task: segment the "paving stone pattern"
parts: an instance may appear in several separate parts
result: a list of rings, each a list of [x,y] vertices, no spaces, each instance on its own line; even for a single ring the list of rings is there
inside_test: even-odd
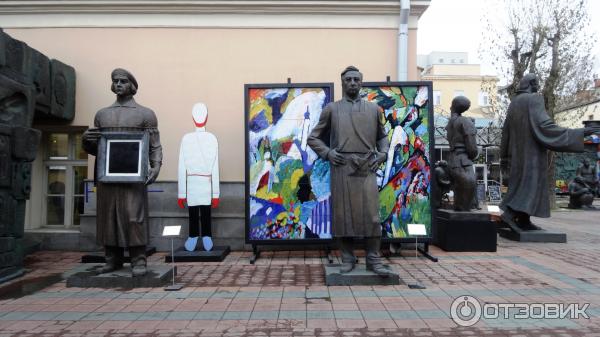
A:
[[[166,292],[161,288],[114,289],[66,288],[63,274],[78,265],[82,253],[45,251],[30,255],[26,261],[27,274],[21,278],[0,286],[0,336],[318,336],[600,336],[600,224],[597,211],[559,211],[550,219],[538,219],[538,223],[545,228],[567,232],[569,241],[565,244],[518,243],[500,239],[497,253],[447,253],[433,247],[431,252],[440,259],[437,264],[406,250],[403,255],[385,258],[398,270],[406,285],[417,282],[426,286],[423,290],[409,289],[407,285],[396,286],[324,287],[323,263],[327,263],[324,251],[289,251],[263,252],[255,265],[249,265],[249,252],[233,252],[222,262],[198,263],[177,263],[179,274],[177,281],[185,286],[180,292]],[[463,295],[475,296],[481,303],[589,303],[589,319],[516,319],[509,310],[509,319],[482,319],[472,327],[460,327],[450,319],[450,306],[454,299]],[[164,264],[164,254],[158,253],[149,258],[150,264]]]

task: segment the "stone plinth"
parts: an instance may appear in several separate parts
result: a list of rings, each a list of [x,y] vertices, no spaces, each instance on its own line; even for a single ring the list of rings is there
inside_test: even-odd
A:
[[[145,276],[141,277],[133,277],[130,266],[126,266],[116,271],[102,274],[97,273],[103,264],[82,264],[71,271],[66,283],[66,287],[98,288],[122,288],[129,289],[133,288],[162,287],[172,282],[173,270],[171,266],[165,265],[151,265],[147,266],[147,272]]]
[[[466,212],[443,209],[437,209],[435,221],[437,226],[436,245],[446,251],[454,251],[461,252],[474,251],[495,252],[497,249],[497,223],[493,221],[490,213],[483,211],[476,211]]]
[[[526,242],[536,242],[559,243],[567,243],[567,237],[565,233],[553,232],[541,229],[539,230],[528,230],[526,231],[518,229],[512,230],[509,228],[499,228],[498,231],[499,235],[507,239],[515,241]]]
[[[226,256],[230,253],[230,246],[214,246],[211,251],[198,250],[190,252],[182,248],[179,249],[174,252],[174,262],[219,262],[224,260]],[[165,256],[165,262],[168,263],[172,262],[173,256],[169,254]]]

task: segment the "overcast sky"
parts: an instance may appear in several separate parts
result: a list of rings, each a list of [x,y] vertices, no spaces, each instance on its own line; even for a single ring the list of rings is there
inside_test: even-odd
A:
[[[490,64],[480,60],[478,50],[482,37],[482,19],[487,1],[477,0],[432,0],[430,6],[424,13],[419,21],[418,34],[418,54],[427,54],[433,51],[466,51],[469,55],[469,63],[482,63],[482,74],[494,74],[494,69]],[[589,12],[591,20],[590,28],[596,32],[596,36],[600,39],[600,4],[600,0],[588,0]],[[600,43],[597,42],[593,52],[596,59],[595,73],[600,76]]]

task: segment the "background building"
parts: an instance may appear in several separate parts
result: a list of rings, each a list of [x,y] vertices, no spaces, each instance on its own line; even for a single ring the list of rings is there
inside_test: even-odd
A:
[[[32,173],[32,191],[27,210],[26,230],[30,236],[42,241],[44,248],[93,249],[95,216],[94,191],[91,184],[83,182],[92,174],[93,157],[89,157],[81,150],[81,133],[93,123],[94,112],[114,102],[114,95],[110,90],[110,71],[117,67],[128,69],[136,76],[140,86],[135,100],[157,112],[165,161],[156,185],[152,185],[150,196],[151,241],[160,247],[159,229],[166,223],[181,224],[187,221],[187,213],[177,208],[176,186],[179,143],[182,135],[195,129],[190,116],[193,104],[200,101],[208,105],[209,115],[207,129],[219,138],[221,173],[221,205],[214,215],[216,244],[226,243],[241,249],[244,233],[244,83],[255,83],[310,82],[335,82],[335,99],[342,97],[338,73],[350,63],[361,69],[367,81],[384,81],[388,75],[395,81],[398,73],[406,72],[408,80],[418,80],[416,46],[418,19],[431,3],[424,0],[404,1],[404,17],[399,1],[290,1],[286,0],[268,1],[214,1],[196,0],[174,3],[167,1],[123,1],[111,0],[83,2],[41,0],[33,2],[0,2],[0,21],[6,33],[74,67],[77,75],[75,119],[68,125],[38,123],[33,126],[43,131],[42,142]],[[407,41],[406,48],[401,44],[404,37]]]
[[[490,106],[496,94],[496,85],[498,78],[494,76],[481,75],[480,64],[468,64],[468,54],[465,52],[442,52],[436,51],[426,55],[418,55],[419,66],[423,69],[421,76],[422,80],[428,80],[433,82],[434,91],[433,94],[434,108],[436,113],[447,115],[449,116],[451,102],[453,98],[460,95],[465,96],[471,101],[471,107],[466,114],[476,118],[493,118]]]
[[[583,91],[577,94],[574,98],[570,100],[570,103],[559,108],[559,110],[555,115],[556,122],[563,126],[573,128],[579,128],[583,126],[582,122],[586,120],[600,120],[600,79],[595,79],[593,88],[589,90]]]

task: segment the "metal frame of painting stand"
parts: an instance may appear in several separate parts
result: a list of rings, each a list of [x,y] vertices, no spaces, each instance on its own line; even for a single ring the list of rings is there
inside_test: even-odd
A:
[[[431,243],[431,238],[423,238],[415,237],[416,250],[424,257],[434,262],[438,262],[438,258],[432,255],[429,251],[429,247]],[[398,244],[407,243],[413,243],[412,238],[404,238],[400,239],[383,239],[381,243],[387,243],[391,244],[400,243]],[[399,252],[392,253],[391,250],[388,256],[401,256],[403,255]],[[419,246],[420,243],[423,246]]]
[[[329,263],[333,263],[333,257],[331,253],[331,249],[332,239],[320,239],[316,238],[306,239],[269,239],[255,240],[249,238],[250,222],[250,209],[246,206],[245,217],[246,221],[245,228],[245,243],[252,245],[252,253],[249,259],[250,264],[254,264],[260,257],[260,251],[259,246],[302,246],[303,248],[311,246],[317,247],[325,249],[327,258]],[[293,83],[288,77],[286,83],[254,84],[245,84],[244,88],[245,102],[245,148],[249,150],[249,112],[250,100],[249,93],[250,89],[268,89],[313,88],[328,88],[331,100],[326,103],[331,102],[334,95],[334,83]],[[250,200],[250,169],[249,160],[250,152],[246,149],[245,158],[245,172],[246,177],[245,182],[245,195],[247,202]]]
[[[254,264],[260,257],[260,252],[259,246],[270,246],[287,245],[288,242],[277,241],[273,242],[264,243],[266,242],[256,243],[251,243],[252,249],[252,254],[249,259],[250,264]],[[331,252],[331,244],[332,240],[328,239],[318,239],[319,242],[307,242],[303,239],[304,240],[300,240],[303,246],[312,246],[325,245],[326,258],[330,264],[334,262],[333,256]],[[328,242],[320,242],[322,241],[330,241]]]
[[[385,87],[428,86],[428,112],[430,121],[428,127],[428,132],[431,137],[429,139],[429,146],[430,160],[431,166],[436,161],[435,154],[435,143],[433,119],[433,107],[431,102],[433,102],[433,90],[431,81],[404,81],[400,82],[390,81],[390,76],[387,76],[385,82],[363,82],[362,87],[364,88]],[[388,243],[392,244],[397,243],[416,243],[417,251],[423,256],[434,262],[438,262],[438,258],[430,254],[429,247],[433,240],[432,234],[436,232],[435,229],[434,215],[435,211],[433,207],[431,207],[431,229],[429,235],[425,237],[419,236],[412,238],[411,236],[403,238],[382,238],[382,243]],[[432,191],[431,195],[434,195],[433,191],[437,188],[432,174],[431,176],[430,187]],[[401,253],[390,253],[390,256],[402,256]]]
[[[172,267],[172,284],[164,288],[165,291],[177,291],[183,288],[183,284],[175,284],[175,278],[176,270],[174,252],[174,237],[179,236],[180,231],[182,226],[164,226],[162,237],[170,237],[171,241],[171,255],[172,259],[171,263]]]

